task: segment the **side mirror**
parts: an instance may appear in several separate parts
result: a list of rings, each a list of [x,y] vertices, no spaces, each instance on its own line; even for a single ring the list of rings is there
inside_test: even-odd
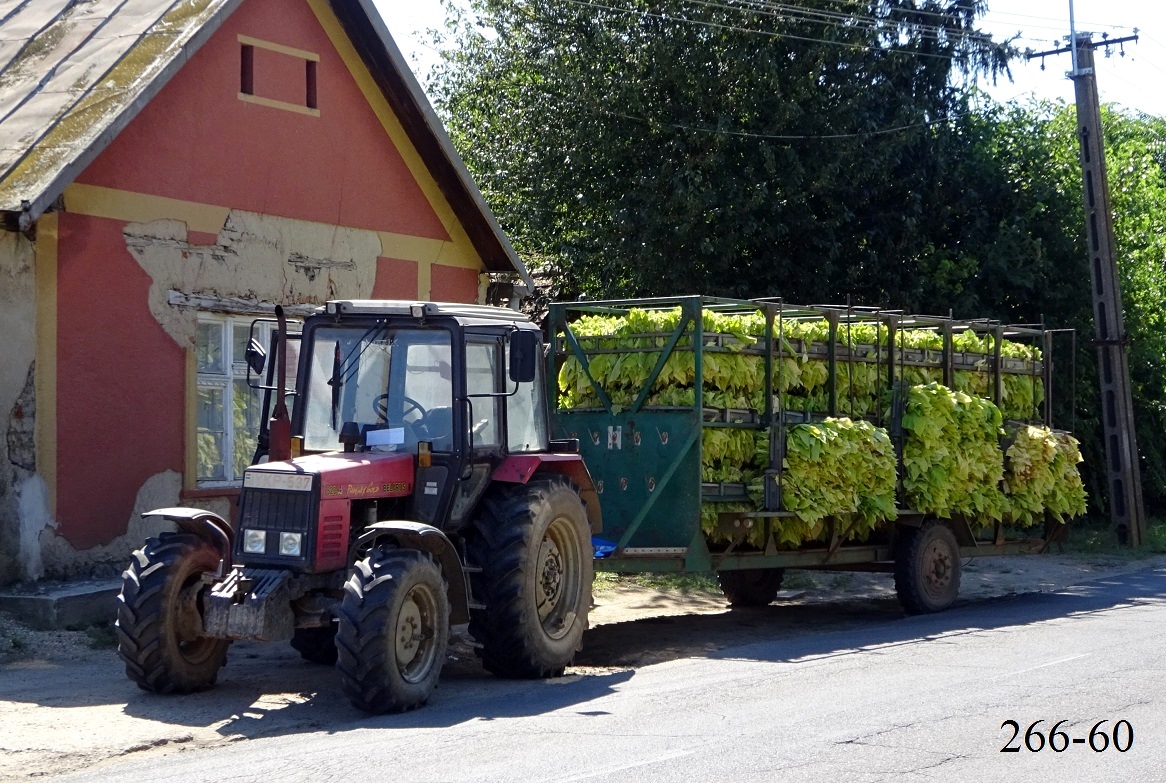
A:
[[[249,344],[245,352],[245,361],[248,366],[256,375],[260,375],[265,367],[266,355],[264,350],[257,340],[252,339]]]
[[[508,369],[510,381],[517,383],[531,382],[535,380],[538,362],[541,358],[542,350],[541,334],[533,330],[517,329],[510,334],[509,365]]]

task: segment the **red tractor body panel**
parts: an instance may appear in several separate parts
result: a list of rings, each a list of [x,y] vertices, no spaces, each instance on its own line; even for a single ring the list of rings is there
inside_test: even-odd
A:
[[[593,481],[581,455],[575,454],[537,453],[539,454],[521,454],[507,456],[495,469],[492,475],[492,480],[508,483],[526,484],[535,473],[553,473],[568,476],[579,490],[579,494],[585,505],[592,534],[602,532],[602,515],[598,496]]]
[[[411,496],[415,472],[413,455],[370,452],[359,453],[331,452],[305,456],[283,461],[265,463],[248,468],[248,473],[319,476],[320,502],[316,534],[317,545],[311,570],[319,572],[345,568],[348,564],[348,546],[352,521],[352,501]]]

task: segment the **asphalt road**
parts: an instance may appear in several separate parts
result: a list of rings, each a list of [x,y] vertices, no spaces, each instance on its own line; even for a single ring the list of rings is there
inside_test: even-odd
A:
[[[446,677],[427,708],[405,715],[360,718],[209,748],[107,764],[57,780],[82,781],[442,781],[686,781],[986,781],[1166,781],[1166,568],[1159,567],[1093,582],[1059,592],[968,603],[936,616],[904,617],[883,600],[836,607],[818,605],[792,633],[786,622],[768,638],[764,625],[788,609],[778,606],[731,615],[752,630],[750,643],[631,669],[604,669],[593,654],[587,673],[548,682],[509,682],[478,676]],[[1097,721],[1108,735],[1119,720],[1118,743],[1126,747],[1125,724],[1133,728],[1133,745],[1125,752],[1070,742],[1063,752],[1025,750],[1024,731],[1037,719],[1044,734],[1059,720],[1067,739],[1086,738]],[[1019,753],[1001,752],[1013,732],[1001,723],[1017,721]]]

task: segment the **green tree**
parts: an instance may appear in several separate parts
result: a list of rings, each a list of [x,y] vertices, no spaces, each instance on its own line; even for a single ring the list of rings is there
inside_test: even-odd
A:
[[[866,302],[899,300],[918,286],[910,261],[923,244],[919,230],[934,160],[935,126],[965,108],[952,76],[962,73],[1000,73],[1009,51],[975,30],[980,0],[805,1],[795,11],[765,11],[771,6],[702,0],[476,0],[471,15],[460,20],[432,89],[455,141],[507,230],[526,257],[562,278],[566,291],[601,296],[699,292],[737,296],[773,292],[798,300],[857,295]]]

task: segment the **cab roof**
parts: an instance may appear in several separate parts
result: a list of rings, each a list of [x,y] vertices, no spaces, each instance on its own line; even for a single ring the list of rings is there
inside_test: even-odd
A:
[[[406,300],[329,300],[325,306],[317,309],[317,314],[340,316],[344,315],[385,317],[392,316],[421,317],[444,316],[464,321],[507,323],[522,325],[533,324],[530,318],[521,312],[505,308],[484,305]]]

